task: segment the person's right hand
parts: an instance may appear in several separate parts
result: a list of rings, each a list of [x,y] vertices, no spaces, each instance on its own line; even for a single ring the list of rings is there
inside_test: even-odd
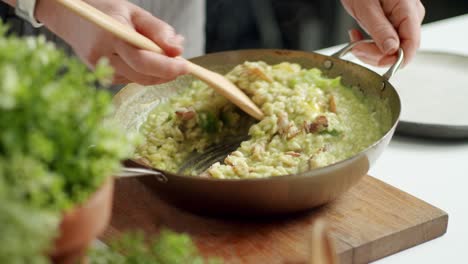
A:
[[[420,38],[421,24],[425,15],[425,9],[420,0],[341,0],[343,5],[350,15],[354,17],[364,30],[366,30],[376,43],[364,44],[360,45],[353,49],[353,54],[365,62],[378,66],[382,66],[394,63],[397,58],[396,52],[400,46],[403,49],[405,57],[404,63],[407,64],[415,55],[420,43]],[[355,29],[350,31],[350,40],[353,42],[363,39],[363,35]]]
[[[86,2],[124,24],[129,26],[152,40],[164,50],[166,55],[159,54],[137,48],[117,38],[62,7],[52,0],[41,0],[36,11],[36,16],[52,31],[62,38],[73,48],[76,53],[89,67],[93,68],[101,57],[106,57],[115,70],[113,83],[120,84],[134,82],[144,85],[156,84],[173,80],[178,76],[189,72],[185,61],[174,58],[183,52],[183,37],[175,33],[174,29],[170,26],[139,7],[125,0],[85,0]]]

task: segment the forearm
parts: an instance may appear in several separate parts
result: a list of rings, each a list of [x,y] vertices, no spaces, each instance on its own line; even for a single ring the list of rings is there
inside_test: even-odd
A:
[[[167,56],[139,49],[121,40],[92,23],[61,6],[58,0],[36,0],[35,18],[72,47],[76,55],[92,69],[100,59],[106,57],[115,70],[114,83],[125,83],[134,82],[146,85],[156,84],[172,80],[178,76],[188,72],[187,64],[183,61],[175,58],[183,52],[183,37],[176,34],[172,27],[143,9],[125,0],[70,0],[74,1],[84,1],[119,21],[124,25],[133,28],[159,45],[165,52]],[[14,6],[18,0],[0,0]]]
[[[35,15],[36,19],[42,23],[48,28],[55,32],[57,22],[56,16],[64,11],[57,3],[56,1],[52,0],[37,0],[36,4]],[[5,3],[15,8],[17,0],[1,0]]]
[[[60,37],[69,43],[74,43],[76,36],[76,31],[73,29],[80,29],[80,25],[83,21],[83,20],[67,9],[60,5],[57,1],[53,0],[37,0],[36,4],[35,15],[34,13],[36,19],[52,32]],[[0,0],[13,7],[16,6],[16,0]],[[86,2],[92,2],[98,0],[86,0]]]

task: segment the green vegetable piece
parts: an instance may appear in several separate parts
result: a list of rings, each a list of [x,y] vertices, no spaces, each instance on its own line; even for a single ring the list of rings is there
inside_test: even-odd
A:
[[[332,136],[336,136],[334,137],[341,135],[341,132],[335,129],[331,130],[325,130],[320,132],[319,134],[327,134]]]
[[[198,114],[199,118],[199,122],[201,127],[203,130],[204,131],[208,133],[213,133],[217,132],[219,127],[218,122],[219,121],[216,117],[212,112],[204,112]]]

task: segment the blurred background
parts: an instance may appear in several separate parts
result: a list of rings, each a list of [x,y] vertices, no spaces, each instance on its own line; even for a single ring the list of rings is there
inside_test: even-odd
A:
[[[357,26],[343,8],[339,0],[206,0],[206,11],[207,15],[206,28],[206,52],[252,48],[278,48],[311,51],[349,41],[347,30]],[[426,10],[425,24],[431,22],[459,15],[468,13],[468,0],[423,0]],[[32,34],[36,31],[14,16],[13,10],[4,4],[0,4],[0,17],[13,25],[13,31],[20,34]],[[53,39],[53,36],[47,36]]]
[[[349,41],[347,30],[357,26],[351,17],[347,15],[339,0],[211,0],[207,0],[206,52],[247,48],[279,48],[312,51]],[[428,23],[446,18],[468,13],[468,0],[427,0],[422,1],[426,8],[426,15],[424,23]]]

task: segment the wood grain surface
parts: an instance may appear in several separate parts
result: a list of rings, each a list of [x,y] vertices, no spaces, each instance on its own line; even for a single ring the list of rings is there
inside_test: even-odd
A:
[[[102,237],[104,241],[125,230],[142,229],[148,234],[156,234],[161,227],[167,227],[177,231],[190,234],[204,256],[215,256],[223,258],[226,263],[305,263],[309,256],[310,231],[315,219],[319,218],[325,221],[330,229],[329,233],[335,244],[336,253],[340,263],[367,263],[384,257],[443,235],[447,231],[448,215],[443,211],[400,190],[370,176],[366,176],[354,187],[335,201],[315,210],[286,216],[250,219],[210,218],[197,215],[176,208],[160,200],[156,194],[135,178],[117,179],[114,201],[113,215],[110,226]]]

